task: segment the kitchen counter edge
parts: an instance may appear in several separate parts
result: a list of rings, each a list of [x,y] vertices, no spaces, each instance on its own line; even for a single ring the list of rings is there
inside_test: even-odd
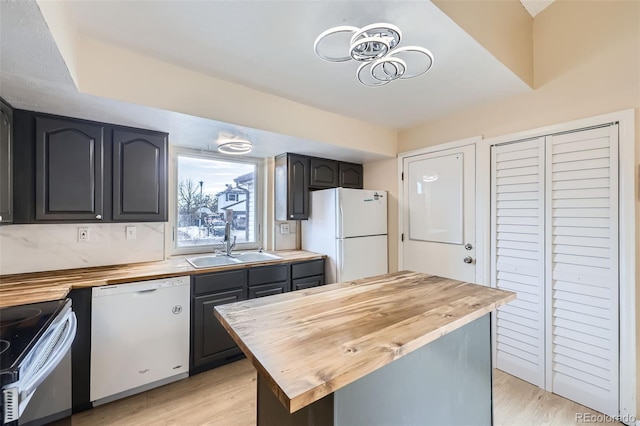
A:
[[[185,260],[189,257],[200,256],[204,254],[175,256],[161,261],[81,268],[6,275],[0,275],[0,308],[61,299],[67,296],[72,289],[86,288],[149,280],[202,274],[288,263],[309,261],[326,258],[325,255],[302,250],[269,251],[283,258],[259,262],[252,262],[196,269]]]

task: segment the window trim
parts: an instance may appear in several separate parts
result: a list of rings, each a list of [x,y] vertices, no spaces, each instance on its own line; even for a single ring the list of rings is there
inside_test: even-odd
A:
[[[243,164],[250,163],[255,165],[256,169],[256,173],[254,187],[255,198],[254,202],[255,210],[255,223],[254,234],[255,242],[249,243],[237,243],[235,250],[247,250],[256,249],[263,247],[262,240],[263,236],[262,229],[264,194],[262,192],[263,169],[264,162],[262,159],[253,157],[245,157],[233,158],[208,151],[194,149],[182,147],[175,147],[171,154],[171,158],[173,173],[170,198],[172,200],[170,221],[171,233],[171,240],[169,245],[170,255],[177,255],[211,253],[217,250],[224,250],[225,244],[215,244],[184,247],[178,247],[177,234],[179,214],[178,197],[177,193],[179,182],[178,157],[188,157],[200,159],[216,160],[234,163],[239,163]]]

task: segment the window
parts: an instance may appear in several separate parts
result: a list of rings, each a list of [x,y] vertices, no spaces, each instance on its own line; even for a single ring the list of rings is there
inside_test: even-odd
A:
[[[258,181],[258,160],[249,159],[235,160],[210,155],[206,156],[181,150],[177,155],[176,212],[174,223],[175,228],[174,251],[178,253],[214,250],[214,246],[221,247],[224,243],[225,226],[228,220],[231,225],[231,238],[236,237],[236,248],[254,248],[260,246],[258,214],[259,206]]]

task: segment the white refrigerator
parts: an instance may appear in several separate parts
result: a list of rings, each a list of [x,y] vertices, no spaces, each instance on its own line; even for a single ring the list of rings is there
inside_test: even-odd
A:
[[[352,280],[387,273],[388,269],[387,234],[387,191],[335,188],[311,192],[309,221],[302,221],[302,249],[328,255],[325,270],[327,284]]]

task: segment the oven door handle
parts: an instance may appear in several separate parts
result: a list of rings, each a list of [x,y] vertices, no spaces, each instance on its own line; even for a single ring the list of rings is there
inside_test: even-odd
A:
[[[31,378],[23,384],[18,386],[20,395],[20,415],[35,392],[37,388],[50,374],[59,364],[70,349],[75,337],[77,328],[77,320],[74,312],[70,312],[68,319],[68,325],[65,336],[60,339],[61,343],[58,343],[54,349],[54,353],[48,358],[44,366]]]

